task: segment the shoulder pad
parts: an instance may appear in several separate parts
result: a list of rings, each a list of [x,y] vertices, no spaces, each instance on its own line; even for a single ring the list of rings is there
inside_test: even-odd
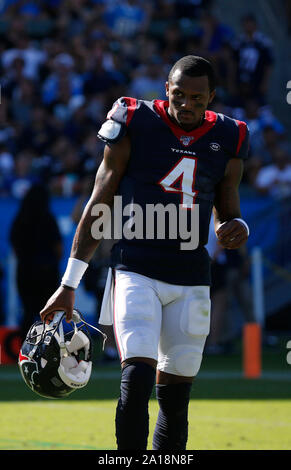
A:
[[[121,139],[124,136],[126,132],[126,126],[110,119],[107,119],[109,120],[105,121],[98,132],[97,136],[102,140],[106,142],[107,143],[114,143]]]

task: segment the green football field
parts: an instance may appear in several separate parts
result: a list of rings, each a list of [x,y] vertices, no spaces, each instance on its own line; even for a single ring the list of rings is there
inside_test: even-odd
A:
[[[286,358],[287,352],[286,345],[288,338],[281,338],[280,345],[274,349],[264,349],[262,357],[263,361],[262,376],[257,379],[247,379],[243,376],[240,345],[238,344],[235,352],[229,356],[205,357],[200,372],[192,389],[189,411],[189,429],[188,450],[291,450],[291,365],[287,364]],[[120,371],[118,365],[108,366],[96,363],[88,387],[74,393],[66,400],[48,400],[37,396],[25,385],[16,366],[0,366],[0,449],[13,450],[44,450],[115,449],[114,424],[115,408],[118,397]],[[153,431],[158,409],[153,391],[150,407],[150,432],[148,448],[150,451]]]

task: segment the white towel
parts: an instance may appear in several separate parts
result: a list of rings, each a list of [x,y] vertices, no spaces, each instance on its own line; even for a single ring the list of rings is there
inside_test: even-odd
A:
[[[114,277],[112,273],[112,268],[109,268],[103,297],[102,302],[100,316],[99,320],[99,324],[106,325],[113,325],[114,303]]]

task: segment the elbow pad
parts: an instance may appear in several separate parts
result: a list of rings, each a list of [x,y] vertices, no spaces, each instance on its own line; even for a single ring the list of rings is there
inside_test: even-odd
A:
[[[104,122],[99,131],[97,135],[100,139],[108,144],[113,144],[119,141],[126,133],[126,125],[112,120],[113,119],[108,119],[108,120]]]

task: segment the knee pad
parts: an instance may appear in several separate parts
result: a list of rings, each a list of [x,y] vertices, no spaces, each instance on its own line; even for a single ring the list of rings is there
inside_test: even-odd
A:
[[[168,363],[161,369],[165,372],[181,376],[188,377],[192,377],[197,375],[199,371],[201,365],[202,359],[202,353],[206,337],[207,336],[199,338],[199,342],[203,342],[203,346],[197,347],[194,345],[178,345],[171,348],[168,352]]]
[[[202,354],[190,346],[186,348],[181,346],[181,351],[177,352],[175,360],[175,366],[177,371],[177,375],[185,376],[188,377],[192,377],[197,375],[201,365],[202,359]]]

